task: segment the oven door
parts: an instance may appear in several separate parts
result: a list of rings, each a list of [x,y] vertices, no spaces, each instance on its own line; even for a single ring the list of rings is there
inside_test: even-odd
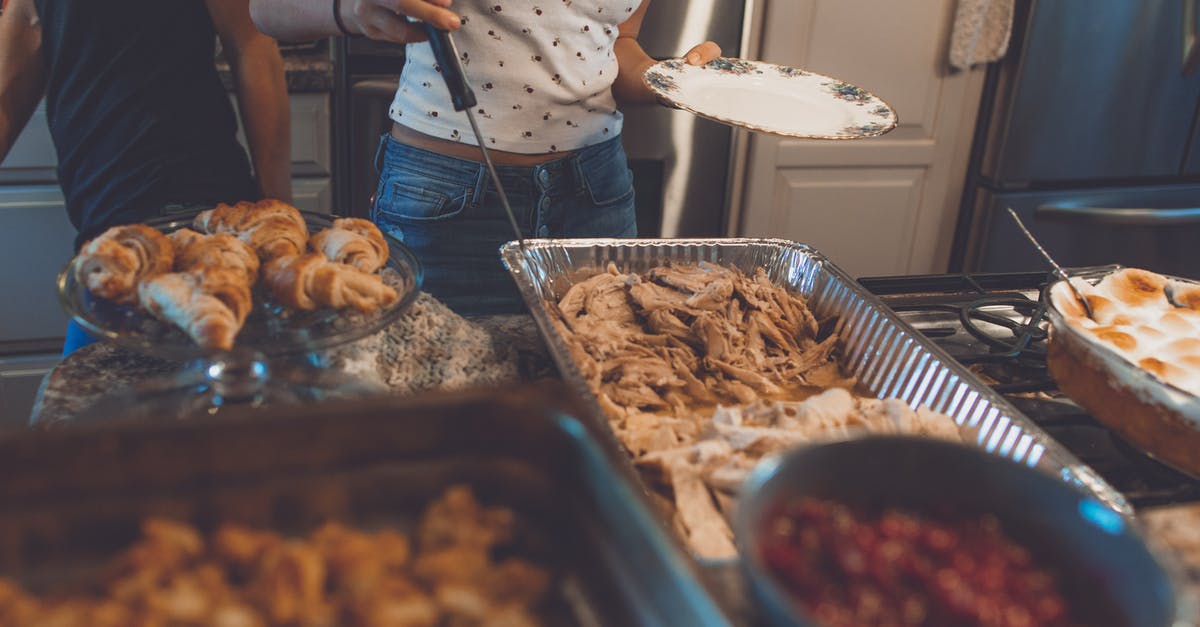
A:
[[[1167,186],[999,193],[985,192],[979,195],[982,231],[975,240],[980,242],[967,271],[1005,272],[1048,269],[1046,264],[1019,231],[1004,209],[1012,207],[1049,252],[1064,266],[1090,266],[1116,263],[1183,277],[1200,278],[1200,201],[1200,184]]]

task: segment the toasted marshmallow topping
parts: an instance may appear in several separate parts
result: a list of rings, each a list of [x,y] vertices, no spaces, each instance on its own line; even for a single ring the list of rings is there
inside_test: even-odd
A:
[[[1131,363],[1181,390],[1200,396],[1200,285],[1185,283],[1140,269],[1122,269],[1107,276],[1095,286],[1079,278],[1071,281],[1090,304],[1095,320],[1089,318],[1073,292],[1063,283],[1055,285],[1051,294],[1053,304],[1071,326],[1083,331],[1085,335],[1113,350]]]

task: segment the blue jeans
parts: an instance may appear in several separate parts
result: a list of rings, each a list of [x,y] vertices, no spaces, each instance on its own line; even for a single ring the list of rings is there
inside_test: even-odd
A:
[[[376,162],[380,176],[371,218],[381,228],[415,252],[424,269],[424,289],[462,315],[517,313],[524,310],[517,288],[497,254],[500,246],[516,237],[483,163],[456,158],[409,146],[384,134]],[[565,157],[529,167],[497,165],[496,170],[525,237],[547,238],[610,237],[636,237],[633,179],[619,137],[576,151]]]
[[[94,343],[98,340],[86,331],[73,320],[68,323],[62,356],[64,358],[80,348]]]

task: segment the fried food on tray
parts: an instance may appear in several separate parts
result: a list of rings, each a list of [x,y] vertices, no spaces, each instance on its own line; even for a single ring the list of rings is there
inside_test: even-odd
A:
[[[93,294],[119,303],[128,304],[137,301],[137,286],[140,281],[171,270],[174,259],[174,250],[170,241],[159,231],[146,225],[134,224],[111,228],[85,244],[79,253],[80,261],[76,267],[76,279]]]
[[[331,227],[313,235],[309,242],[312,249],[323,254],[331,261],[350,265],[365,273],[374,273],[385,265],[389,254],[388,246],[381,232],[375,224],[367,220],[356,218],[341,218],[333,221]]]
[[[957,427],[951,418],[924,408],[915,410],[897,399],[880,400],[851,393],[856,380],[843,376],[834,356],[840,332],[832,320],[821,325],[801,296],[773,283],[761,267],[750,277],[739,270],[703,262],[658,266],[641,275],[620,273],[612,263],[605,271],[572,286],[558,302],[545,303],[576,364],[595,394],[614,431],[650,483],[664,490],[673,505],[676,529],[696,554],[717,559],[736,555],[728,520],[741,482],[762,457],[813,438],[860,432],[911,433],[959,439]]]
[[[243,201],[232,205],[222,203],[197,215],[192,226],[202,232],[211,234],[226,233],[234,235],[252,247],[263,262],[278,257],[299,255],[306,250],[309,234],[305,220],[295,207],[275,199],[266,199],[256,202]]]
[[[350,266],[330,261],[321,253],[310,253],[302,255],[282,257],[270,260],[263,266],[263,282],[274,298],[286,306],[302,310],[313,310],[328,306],[337,309],[352,307],[361,312],[368,313],[378,308],[395,304],[399,297],[397,291],[384,283],[379,275],[365,273]]]
[[[142,539],[113,561],[97,596],[35,597],[8,580],[0,579],[0,627],[46,625],[61,627],[124,627],[140,625],[240,627],[297,626],[314,627],[439,626],[538,626],[536,612],[549,587],[549,575],[544,568],[514,557],[494,560],[493,553],[506,550],[512,538],[513,514],[509,509],[482,507],[466,486],[453,486],[426,509],[413,539],[392,529],[366,533],[331,521],[303,540],[287,539],[277,534],[226,524],[207,539],[186,524],[155,518],[144,520]]]

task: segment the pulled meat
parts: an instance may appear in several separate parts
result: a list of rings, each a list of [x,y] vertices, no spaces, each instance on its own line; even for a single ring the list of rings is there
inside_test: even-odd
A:
[[[611,263],[607,270],[571,287],[557,304],[547,303],[583,375],[587,378],[619,430],[629,415],[670,409],[678,417],[704,418],[716,404],[745,403],[764,398],[793,399],[808,395],[797,390],[807,385],[806,374],[831,362],[838,333],[818,340],[818,323],[803,298],[771,282],[761,267],[750,277],[737,270],[702,262],[692,265],[669,265],[657,267],[643,275],[619,273]],[[850,386],[853,380],[838,382]]]
[[[572,286],[558,302],[544,303],[580,371],[639,470],[673,507],[675,527],[695,553],[705,558],[728,558],[736,553],[728,521],[740,483],[761,457],[816,438],[849,435],[860,432],[915,433],[958,439],[957,425],[949,417],[893,399],[881,400],[850,393],[856,380],[843,376],[834,356],[840,337],[838,325],[819,322],[802,296],[773,283],[761,267],[749,276],[739,270],[703,263],[661,265],[641,275],[619,272],[612,263],[603,272]]]

